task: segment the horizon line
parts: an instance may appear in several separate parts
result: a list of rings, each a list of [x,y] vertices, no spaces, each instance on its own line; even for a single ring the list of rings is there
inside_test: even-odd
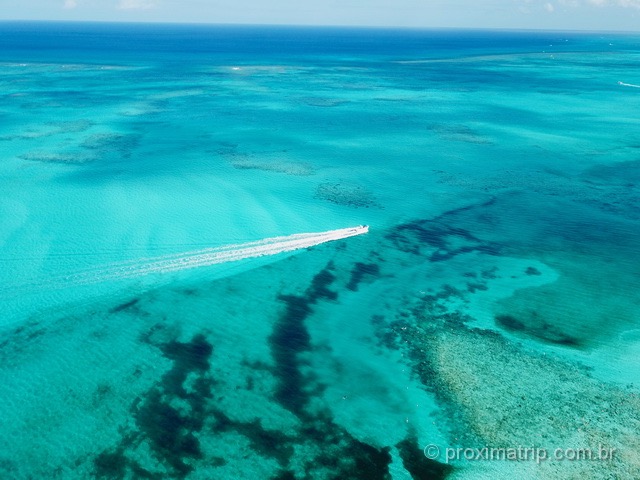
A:
[[[20,19],[0,19],[0,23],[46,23],[69,24],[111,24],[144,25],[191,26],[214,27],[262,27],[321,28],[376,30],[401,30],[424,31],[444,30],[459,31],[477,31],[539,33],[566,33],[599,34],[619,34],[640,35],[640,32],[625,30],[562,29],[503,27],[472,27],[450,26],[417,26],[395,25],[365,25],[331,24],[262,23],[234,23],[198,22],[182,21],[184,22],[161,21],[97,20],[72,20]]]

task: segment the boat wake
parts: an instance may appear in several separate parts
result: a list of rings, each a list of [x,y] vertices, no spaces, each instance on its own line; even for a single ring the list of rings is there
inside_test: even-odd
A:
[[[139,277],[154,274],[162,274],[196,268],[260,257],[275,255],[307,248],[333,241],[340,240],[363,234],[368,232],[369,226],[360,226],[315,233],[305,233],[269,238],[257,241],[223,246],[161,256],[114,263],[67,275],[44,283],[28,285],[32,287],[49,287],[55,288],[95,284],[107,281]]]
[[[640,88],[640,85],[626,83],[619,81],[618,84],[622,86],[637,88]]]

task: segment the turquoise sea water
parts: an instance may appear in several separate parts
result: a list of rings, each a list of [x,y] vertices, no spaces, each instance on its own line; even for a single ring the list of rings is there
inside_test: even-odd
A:
[[[640,220],[639,37],[592,34],[133,25],[0,23],[0,478],[371,479],[640,478],[640,315],[639,226]],[[306,232],[321,232],[368,223],[370,233],[281,255],[165,272],[166,259],[191,259],[205,249]],[[614,449],[613,460],[489,461],[445,457],[446,448],[485,448]],[[429,459],[422,451],[430,444],[441,451]]]

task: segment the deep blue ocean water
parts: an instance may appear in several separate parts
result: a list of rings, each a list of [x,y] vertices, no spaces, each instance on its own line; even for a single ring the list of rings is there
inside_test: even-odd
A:
[[[49,23],[0,22],[0,415],[0,477],[5,478],[367,479],[632,478],[640,476],[639,332],[640,140],[637,112],[640,105],[639,36],[592,33]],[[552,456],[557,449],[616,449],[613,458],[585,460],[473,460],[452,451],[483,448],[536,447]],[[367,224],[370,233],[342,239],[341,229]],[[266,256],[250,259],[257,245]],[[332,232],[300,238],[304,232]]]

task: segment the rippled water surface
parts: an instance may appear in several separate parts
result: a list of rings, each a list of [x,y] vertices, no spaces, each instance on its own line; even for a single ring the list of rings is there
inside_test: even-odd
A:
[[[365,479],[640,478],[640,359],[640,162],[638,37],[587,34],[291,28],[0,23],[0,416],[0,476],[4,478]],[[613,458],[585,460],[473,460],[451,452],[485,447],[555,449],[615,449]],[[348,237],[341,229],[369,225],[370,233]]]

